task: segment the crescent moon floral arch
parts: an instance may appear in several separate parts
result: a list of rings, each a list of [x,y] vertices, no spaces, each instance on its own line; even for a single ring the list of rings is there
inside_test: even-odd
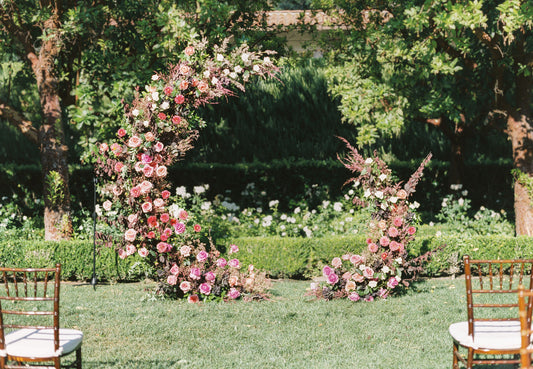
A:
[[[137,90],[135,99],[130,106],[126,105],[123,122],[113,142],[99,144],[96,163],[96,174],[99,179],[98,192],[102,200],[100,219],[121,235],[115,242],[118,254],[123,259],[137,254],[156,271],[158,282],[157,292],[176,298],[187,298],[190,303],[202,300],[230,300],[252,295],[260,289],[259,276],[251,265],[245,269],[236,256],[238,245],[230,245],[227,259],[222,256],[187,209],[176,209],[171,206],[170,184],[167,180],[168,167],[183,158],[186,152],[191,149],[200,129],[206,124],[196,112],[200,106],[214,103],[222,97],[234,95],[234,89],[244,90],[244,86],[253,76],[273,77],[278,70],[270,58],[272,51],[252,52],[245,44],[228,53],[227,43],[215,47],[208,53],[207,42],[203,40],[185,48],[178,63],[169,67],[168,73],[156,73],[142,91]],[[98,238],[111,242],[112,236],[100,234]]]

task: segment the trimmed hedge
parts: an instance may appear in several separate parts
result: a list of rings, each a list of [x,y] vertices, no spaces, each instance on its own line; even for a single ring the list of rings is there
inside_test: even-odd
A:
[[[319,274],[322,266],[336,257],[348,252],[359,253],[366,247],[366,237],[361,235],[314,238],[250,237],[232,239],[229,243],[237,244],[240,249],[238,257],[243,265],[253,264],[256,268],[264,270],[273,278],[307,278]],[[410,245],[410,254],[415,257],[431,250],[435,250],[442,245],[447,245],[440,251],[435,253],[425,269],[427,276],[441,276],[462,273],[462,257],[467,254],[476,259],[492,259],[533,258],[533,237],[477,236],[466,237],[462,235],[454,236],[421,236]],[[20,267],[41,267],[52,266],[59,261],[62,265],[62,278],[66,280],[90,280],[92,276],[92,241],[65,241],[61,242],[14,240],[0,241],[0,265]],[[137,264],[139,257],[131,257],[121,261],[112,249],[100,246],[97,250],[96,271],[98,279],[110,281],[121,280],[139,280],[145,277],[145,271]]]
[[[72,280],[83,281],[92,279],[93,267],[93,243],[89,241],[63,241],[59,242],[16,239],[17,240],[7,240],[0,242],[0,265],[11,267],[50,267],[58,263],[62,263],[62,271],[61,276],[63,280]],[[136,280],[141,278],[141,274],[133,275],[129,272],[138,259],[136,257],[120,260],[113,249],[106,247],[97,247],[96,268],[97,279],[101,281],[130,280]]]

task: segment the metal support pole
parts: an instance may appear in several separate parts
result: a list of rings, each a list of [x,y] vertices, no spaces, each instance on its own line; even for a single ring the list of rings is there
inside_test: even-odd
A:
[[[93,213],[93,266],[93,272],[91,282],[91,284],[95,290],[95,288],[97,283],[96,272],[96,191],[97,179],[95,176],[93,181],[94,187],[94,192]]]

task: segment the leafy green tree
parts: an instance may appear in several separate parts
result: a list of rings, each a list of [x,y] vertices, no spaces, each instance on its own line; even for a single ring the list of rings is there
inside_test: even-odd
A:
[[[379,135],[398,133],[407,121],[435,126],[444,132],[452,143],[452,161],[459,170],[464,148],[471,136],[483,134],[489,130],[497,130],[506,135],[512,146],[514,168],[528,179],[515,181],[515,201],[516,233],[533,235],[533,209],[526,182],[533,180],[533,150],[531,104],[531,91],[533,60],[533,0],[465,1],[410,0],[406,1],[364,1],[330,0],[319,1],[314,5],[324,7],[343,22],[344,27],[325,35],[324,47],[332,65],[331,78],[335,83],[332,89],[341,99],[343,118],[359,128],[359,145],[373,142]],[[461,172],[456,170],[454,181],[459,181]]]
[[[71,231],[69,179],[68,173],[69,142],[77,142],[76,151],[88,158],[91,146],[97,141],[115,133],[123,107],[121,100],[130,101],[131,97],[125,92],[138,85],[150,74],[176,60],[176,53],[191,40],[206,37],[214,44],[232,35],[235,46],[247,40],[252,46],[273,45],[262,11],[270,8],[266,0],[250,2],[243,0],[218,1],[210,0],[188,1],[150,0],[0,0],[0,59],[2,66],[0,97],[0,122],[6,122],[17,129],[31,142],[39,147],[43,181],[45,239],[69,238]]]

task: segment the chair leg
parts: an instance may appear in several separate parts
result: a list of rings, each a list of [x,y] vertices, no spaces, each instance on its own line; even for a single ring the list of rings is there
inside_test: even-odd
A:
[[[0,369],[4,369],[6,364],[6,358],[4,357],[0,357]]]
[[[472,369],[473,365],[473,359],[474,353],[473,349],[469,348],[468,351],[467,368],[468,369]]]
[[[60,359],[61,358],[58,357],[54,358],[54,368],[57,369],[61,369],[60,360]]]
[[[76,350],[76,368],[78,369],[82,369],[82,354],[81,347]]]
[[[454,341],[453,346],[453,363],[452,368],[455,369],[459,369],[458,362],[458,356],[457,358],[458,352],[458,346]]]

